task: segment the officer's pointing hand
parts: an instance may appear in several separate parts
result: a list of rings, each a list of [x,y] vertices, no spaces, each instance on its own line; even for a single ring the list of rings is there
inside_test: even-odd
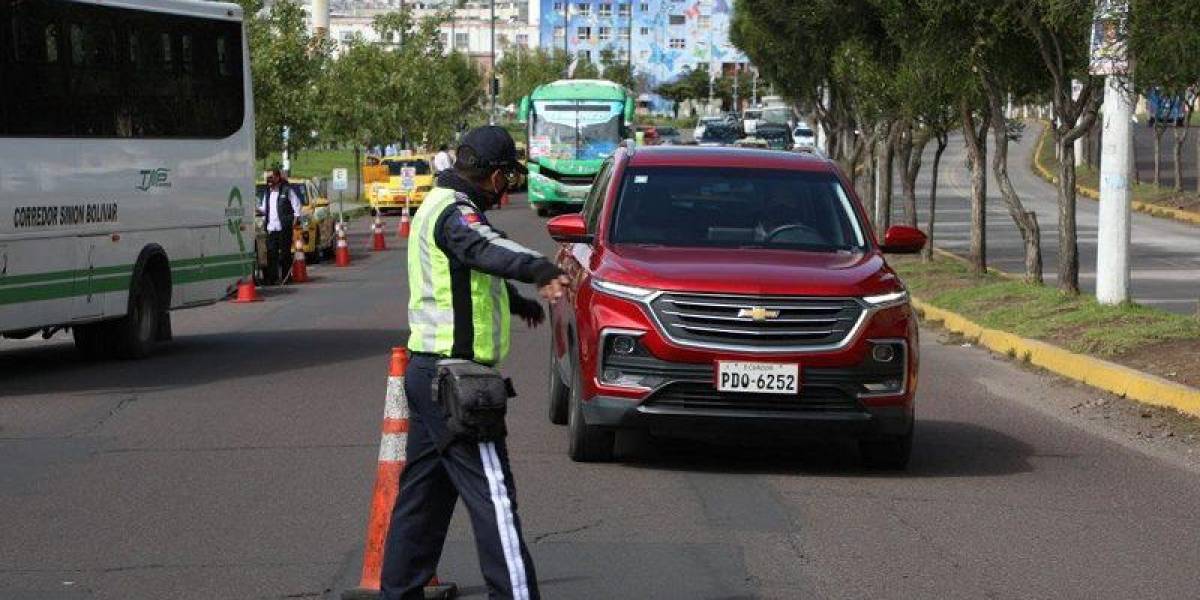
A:
[[[566,287],[570,281],[568,277],[564,275],[560,275],[538,289],[539,295],[544,299],[553,304],[564,295]]]

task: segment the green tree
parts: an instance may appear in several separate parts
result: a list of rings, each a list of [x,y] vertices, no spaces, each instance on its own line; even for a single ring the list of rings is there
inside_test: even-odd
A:
[[[332,53],[333,43],[327,39],[316,38],[308,33],[305,11],[296,0],[279,0],[266,9],[262,0],[242,0],[249,46],[255,107],[256,156],[261,159],[283,147],[283,132],[286,127],[290,132],[288,148],[293,154],[319,141],[312,134],[320,128],[321,114],[319,102],[319,87]]]
[[[638,81],[635,70],[629,62],[622,59],[618,59],[616,53],[609,49],[605,49],[600,52],[601,78],[617,83],[630,90],[637,92],[644,91],[638,89]]]
[[[541,48],[533,49],[518,47],[506,53],[497,64],[496,72],[501,81],[499,102],[506,105],[517,103],[522,98],[530,94],[537,86],[555,81],[561,78],[567,67],[566,54],[560,49],[549,51]]]
[[[570,79],[596,79],[600,78],[600,71],[598,67],[581,52],[576,56],[573,70]]]
[[[1129,29],[1129,51],[1135,61],[1134,82],[1136,91],[1157,88],[1164,97],[1180,97],[1187,100],[1184,128],[1175,128],[1174,161],[1176,191],[1182,191],[1182,147],[1190,129],[1192,105],[1200,88],[1200,62],[1196,59],[1200,54],[1200,29],[1195,24],[1200,21],[1200,4],[1193,2],[1155,2],[1148,0],[1131,0]],[[1164,125],[1156,122],[1155,173],[1155,186],[1160,184],[1159,151]],[[1197,136],[1197,168],[1200,169],[1200,136]],[[1200,179],[1196,189],[1200,193]]]

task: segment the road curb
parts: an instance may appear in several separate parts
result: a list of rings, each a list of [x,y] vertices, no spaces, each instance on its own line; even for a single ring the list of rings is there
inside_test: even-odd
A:
[[[940,308],[914,297],[912,301],[915,309],[928,321],[940,322],[945,329],[962,335],[995,352],[1019,359],[1062,376],[1129,399],[1152,405],[1171,408],[1193,416],[1200,416],[1200,390],[1108,361],[1072,352],[1049,343],[1021,337],[1011,333],[984,327],[959,314]]]
[[[1134,211],[1145,213],[1155,217],[1166,218],[1195,225],[1200,225],[1200,213],[1168,207],[1161,206],[1136,200],[1131,200],[1131,206]],[[1043,128],[1033,155],[1032,163],[1035,171],[1042,178],[1052,184],[1057,185],[1058,177],[1042,164],[1041,153],[1047,137],[1047,129]],[[1098,201],[1099,193],[1096,189],[1077,183],[1076,188],[1079,195]]]

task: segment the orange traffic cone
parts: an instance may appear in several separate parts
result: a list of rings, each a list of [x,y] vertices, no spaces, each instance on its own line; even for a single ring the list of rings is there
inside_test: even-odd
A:
[[[246,303],[262,301],[262,297],[257,293],[257,289],[252,277],[238,281],[237,288],[237,294],[233,302],[238,303]]]
[[[387,250],[384,232],[384,226],[378,214],[377,213],[373,227],[373,242],[372,251],[382,251]]]
[[[506,192],[505,194],[501,196],[500,203],[500,208],[503,208],[509,206],[509,196]]]
[[[343,223],[338,223],[337,228],[337,236],[335,254],[335,265],[338,267],[346,267],[350,265],[350,257],[349,248]]]
[[[408,408],[404,390],[404,376],[408,361],[407,350],[401,346],[392,349],[386,396],[379,458],[368,524],[361,580],[358,588],[344,592],[342,596],[343,600],[376,599],[379,594],[384,545],[392,512],[399,489],[399,482],[406,463],[405,451],[409,426]],[[425,598],[451,598],[457,593],[457,585],[450,583],[440,582],[435,575],[425,589]]]
[[[309,281],[307,273],[305,252],[302,239],[296,238],[294,245],[294,251],[291,272],[291,281],[294,283],[304,283]]]
[[[398,226],[398,237],[402,239],[407,239],[410,235],[411,225],[407,208],[402,213],[400,222]]]

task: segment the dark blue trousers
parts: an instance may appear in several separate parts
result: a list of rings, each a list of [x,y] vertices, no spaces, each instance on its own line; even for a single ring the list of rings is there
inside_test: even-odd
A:
[[[455,442],[439,453],[437,441],[447,435],[446,416],[431,393],[437,359],[427,356],[413,356],[406,371],[405,391],[410,412],[410,424],[407,443],[407,460],[385,545],[381,582],[381,600],[423,600],[423,587],[434,576],[457,500],[461,497],[469,512],[479,560],[490,598],[539,599],[534,566],[525,544],[517,511],[516,491],[504,442]]]

